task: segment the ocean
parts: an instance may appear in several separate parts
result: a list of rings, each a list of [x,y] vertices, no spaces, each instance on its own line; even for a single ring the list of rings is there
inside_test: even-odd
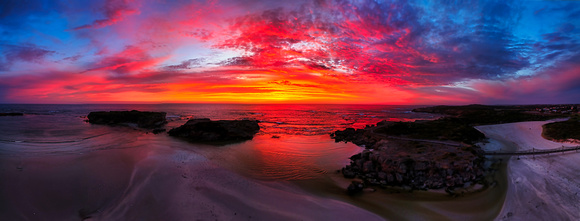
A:
[[[30,116],[44,116],[34,120],[48,121],[56,119],[73,124],[92,111],[138,110],[143,111],[162,111],[167,113],[167,117],[170,122],[169,128],[180,125],[190,118],[209,118],[213,120],[254,119],[259,120],[261,128],[260,134],[283,135],[319,135],[328,134],[338,129],[343,129],[347,127],[361,128],[369,124],[375,124],[381,120],[398,121],[411,121],[421,119],[433,119],[439,117],[432,114],[424,113],[417,113],[410,111],[418,106],[356,105],[301,105],[291,104],[269,105],[234,104],[133,104],[129,105],[117,104],[108,105],[98,104],[63,105],[44,105],[26,104],[22,105],[12,104],[0,104],[0,112],[17,112],[24,113]]]
[[[17,156],[24,155],[42,155],[75,154],[108,149],[123,149],[150,145],[139,141],[152,135],[132,128],[92,125],[86,122],[86,116],[92,111],[115,111],[130,110],[166,112],[169,123],[165,126],[167,130],[184,124],[190,118],[209,118],[213,120],[257,119],[261,128],[255,140],[231,145],[236,152],[263,150],[258,153],[237,153],[253,159],[264,159],[263,164],[251,165],[247,168],[243,167],[245,172],[256,177],[268,179],[300,179],[311,178],[317,174],[324,173],[328,169],[312,166],[317,162],[337,161],[333,157],[343,149],[340,144],[321,147],[333,143],[328,134],[348,127],[363,128],[367,125],[374,124],[382,120],[405,121],[432,119],[439,117],[432,114],[418,113],[410,111],[417,106],[349,105],[289,105],[209,104],[133,104],[129,105],[117,104],[108,105],[96,104],[66,105],[4,104],[0,106],[0,112],[16,112],[26,114],[21,117],[0,117],[0,154]],[[174,138],[169,137],[165,134],[158,134],[155,142],[175,142]],[[231,150],[227,154],[214,152],[205,147],[203,154],[214,154],[210,157],[232,155]],[[181,143],[180,146],[199,152],[198,144]],[[281,137],[273,140],[272,136]],[[262,150],[262,146],[270,146]],[[241,168],[236,164],[233,168]],[[247,154],[260,154],[253,156]]]
[[[385,120],[394,121],[428,120],[441,117],[433,114],[412,112],[413,106],[361,105],[298,105],[292,104],[272,105],[228,104],[102,104],[57,105],[35,104],[0,104],[0,112],[19,112],[25,115],[0,117],[0,220],[75,220],[82,219],[111,220],[191,220],[192,216],[202,219],[236,220],[237,214],[244,214],[255,219],[268,220],[274,217],[281,220],[312,219],[318,215],[308,213],[309,209],[319,208],[318,212],[325,210],[340,210],[347,214],[333,213],[345,219],[350,214],[361,214],[359,206],[385,217],[396,217],[397,210],[413,207],[408,199],[393,198],[387,201],[370,195],[372,203],[345,198],[344,189],[350,183],[336,172],[349,162],[349,157],[364,149],[350,143],[336,143],[328,136],[331,132],[349,127],[360,128]],[[167,112],[168,123],[164,128],[169,129],[182,125],[190,118],[209,118],[213,120],[258,119],[261,130],[252,140],[221,146],[192,143],[170,137],[166,133],[154,134],[144,130],[121,126],[95,125],[86,122],[86,116],[93,111],[117,111],[122,110],[157,111]],[[422,209],[426,218],[437,218],[433,209]],[[495,210],[481,212],[491,218]],[[289,202],[295,202],[294,209],[287,208]],[[476,198],[469,203],[476,204],[482,197]],[[295,214],[304,213],[306,217],[298,218]],[[239,203],[246,205],[242,210]]]

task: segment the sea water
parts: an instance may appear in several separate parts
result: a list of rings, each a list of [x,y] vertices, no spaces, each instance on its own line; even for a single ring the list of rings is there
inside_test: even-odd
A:
[[[350,162],[348,158],[364,149],[350,143],[336,143],[328,136],[331,132],[349,127],[360,128],[385,120],[398,121],[426,120],[441,117],[433,114],[412,112],[413,106],[361,105],[289,105],[209,104],[120,104],[36,105],[1,104],[0,112],[20,112],[25,116],[0,117],[0,218],[3,213],[9,214],[8,218],[30,218],[30,213],[51,211],[55,214],[45,214],[44,219],[59,218],[73,207],[80,217],[98,214],[105,209],[127,216],[126,207],[142,199],[126,195],[132,192],[142,197],[153,191],[164,196],[135,210],[143,210],[153,206],[157,208],[172,201],[180,202],[169,190],[190,189],[178,185],[190,185],[193,181],[224,179],[211,173],[202,175],[187,164],[202,164],[210,167],[223,168],[243,177],[270,182],[287,181],[297,182],[305,188],[332,198],[343,197],[342,186],[333,181],[344,182],[336,171]],[[166,111],[168,123],[164,128],[169,129],[182,125],[191,118],[208,118],[216,120],[254,119],[259,122],[261,130],[252,140],[223,146],[215,146],[192,143],[171,137],[165,133],[153,134],[145,130],[121,126],[95,125],[86,122],[86,116],[93,111],[119,111],[124,110],[155,111]],[[423,212],[424,217],[446,217],[427,208],[431,204],[409,198],[397,196],[385,198],[377,194],[360,199],[344,198],[344,200],[391,218],[404,217],[396,214],[402,209],[411,210],[418,205]],[[477,201],[488,197],[476,197],[476,200],[464,198],[459,204],[468,205],[465,201],[478,205]],[[450,204],[451,212],[457,203],[445,200],[438,205]],[[489,215],[498,209],[489,209],[482,212]],[[40,205],[48,208],[36,208]]]
[[[216,120],[254,119],[258,121],[261,129],[254,140],[221,147],[208,147],[204,145],[181,142],[178,147],[200,153],[219,162],[225,166],[239,169],[244,174],[263,179],[310,179],[331,169],[340,169],[342,163],[348,163],[347,155],[359,150],[352,145],[336,144],[331,140],[329,134],[348,127],[361,128],[383,120],[398,121],[409,121],[421,119],[435,119],[437,115],[412,112],[413,106],[355,105],[294,105],[204,104],[133,104],[129,105],[117,104],[108,105],[98,104],[63,105],[30,105],[2,104],[0,108],[0,112],[23,112],[24,116],[0,117],[0,154],[17,156],[24,155],[36,155],[81,154],[89,152],[110,149],[122,149],[149,146],[143,139],[153,139],[159,143],[179,142],[165,134],[152,135],[134,128],[116,127],[101,125],[93,125],[86,122],[86,116],[93,111],[117,111],[130,110],[166,112],[169,123],[164,127],[168,130],[183,124],[189,119],[198,118],[208,118]]]

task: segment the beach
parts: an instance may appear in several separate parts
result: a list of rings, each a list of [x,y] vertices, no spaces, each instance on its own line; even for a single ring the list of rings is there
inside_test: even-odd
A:
[[[507,167],[508,188],[502,210],[495,220],[580,220],[580,212],[577,207],[580,203],[580,182],[577,178],[580,173],[580,153],[573,151],[569,152],[532,156],[514,156],[504,159],[509,159]],[[579,144],[553,142],[545,139],[541,136],[542,130],[542,125],[554,121],[535,121],[493,125],[477,126],[476,128],[484,133],[491,140],[482,147],[490,151],[506,151],[540,149],[553,149],[565,146],[575,146]]]
[[[353,144],[335,143],[326,137],[287,137],[275,139],[265,136],[258,136],[251,141],[222,147],[195,145],[163,135],[145,134],[125,128],[107,128],[114,131],[95,139],[74,142],[72,146],[84,147],[87,142],[94,148],[67,152],[5,151],[0,156],[0,220],[147,220],[296,220],[392,220],[411,219],[488,220],[496,215],[501,205],[502,188],[489,188],[484,191],[456,198],[440,193],[419,191],[394,193],[390,190],[378,189],[374,192],[367,190],[360,196],[348,196],[345,189],[351,181],[330,170],[346,163],[350,155],[363,150]],[[296,164],[291,161],[313,161],[320,156],[297,157],[287,156],[290,152],[267,153],[274,150],[269,140],[273,140],[283,148],[307,148],[313,155],[315,148],[328,149],[325,153],[335,152],[340,161]],[[3,150],[13,150],[25,146],[32,151],[37,146],[48,149],[62,144],[51,144],[21,143],[2,143]],[[123,146],[111,145],[110,140],[122,142]],[[283,180],[289,176],[298,180]],[[302,143],[297,146],[284,144]],[[273,167],[278,169],[255,169]],[[297,177],[292,174],[303,174]]]
[[[140,141],[133,146],[122,149],[109,149],[67,154],[23,155],[16,157],[0,156],[0,195],[2,199],[0,207],[0,219],[5,220],[190,220],[319,220],[325,219],[340,220],[382,220],[379,216],[365,210],[344,202],[311,194],[289,182],[283,181],[263,181],[247,178],[220,166],[201,155],[185,149],[175,148],[183,145],[182,141],[167,141],[166,137],[151,135],[139,136]]]

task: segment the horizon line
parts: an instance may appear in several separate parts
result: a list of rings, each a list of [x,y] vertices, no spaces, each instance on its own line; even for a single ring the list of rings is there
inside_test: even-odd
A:
[[[106,102],[100,103],[0,103],[0,105],[152,105],[175,104],[186,104],[209,105],[368,105],[391,106],[468,106],[473,105],[496,106],[511,106],[524,105],[528,106],[543,105],[580,105],[580,103],[517,103],[509,104],[505,103],[487,104],[482,103],[460,104],[443,104],[445,103],[437,104],[396,104],[374,103],[233,103],[214,103],[210,102],[202,103],[193,103],[171,102],[148,103],[128,102],[114,102],[110,103]]]

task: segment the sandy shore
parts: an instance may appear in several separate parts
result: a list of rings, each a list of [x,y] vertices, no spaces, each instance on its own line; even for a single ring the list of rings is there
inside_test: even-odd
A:
[[[378,216],[365,210],[341,201],[313,195],[291,183],[282,181],[271,182],[249,179],[217,165],[203,156],[183,149],[167,147],[168,141],[145,140],[142,144],[149,145],[122,149],[101,150],[85,153],[49,155],[38,156],[34,155],[14,156],[0,155],[0,220],[117,220],[383,220]],[[176,141],[169,146],[183,145]],[[155,140],[160,136],[148,136]]]
[[[580,203],[580,181],[577,177],[580,173],[580,153],[572,152],[535,156],[509,157],[508,168],[508,190],[503,207],[496,220],[580,220],[580,211],[578,207]],[[483,149],[496,151],[540,149],[551,149],[566,146],[576,146],[576,144],[554,142],[544,139],[541,135],[542,125],[553,121],[543,121],[539,122],[524,122],[496,125],[488,125],[475,127],[490,138],[490,142],[484,145]]]

